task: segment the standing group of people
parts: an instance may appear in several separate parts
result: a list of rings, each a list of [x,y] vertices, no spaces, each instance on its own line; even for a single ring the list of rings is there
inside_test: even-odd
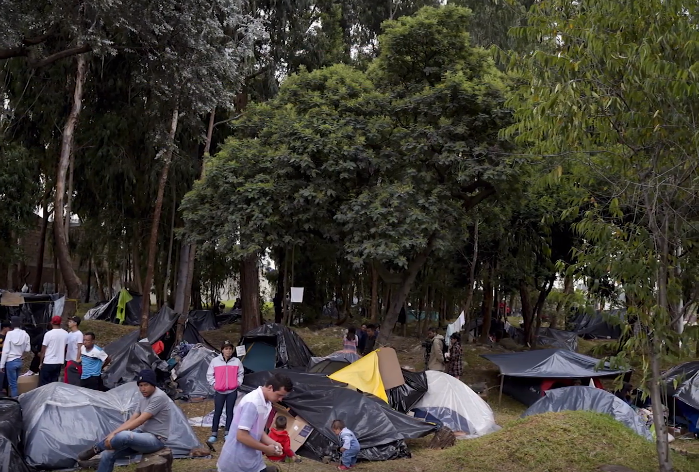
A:
[[[53,316],[50,321],[51,328],[43,336],[40,352],[36,353],[38,360],[39,387],[59,380],[63,369],[63,382],[96,390],[103,390],[101,379],[102,369],[111,362],[108,355],[95,344],[96,335],[92,332],[82,333],[79,328],[82,319],[76,316],[67,319],[68,331],[61,328],[62,320],[60,316]],[[5,322],[1,325],[3,338],[0,361],[0,388],[2,384],[2,378],[6,376],[10,397],[18,397],[18,382],[25,354],[31,351],[30,335],[22,328],[21,317],[13,316],[9,323]]]
[[[363,356],[368,354],[374,350],[379,331],[374,324],[362,324],[359,331],[354,327],[349,327],[342,341],[344,351],[357,352],[358,355]]]
[[[428,333],[429,342],[426,348],[426,369],[444,372],[460,380],[463,370],[463,350],[461,344],[461,336],[457,333],[453,333],[450,337],[448,346],[443,336],[438,333],[437,328],[429,328]]]

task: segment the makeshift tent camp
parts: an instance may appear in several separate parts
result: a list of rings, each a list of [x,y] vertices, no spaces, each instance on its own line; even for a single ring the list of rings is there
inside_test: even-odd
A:
[[[388,402],[387,390],[401,386],[405,383],[395,350],[391,348],[382,348],[374,351],[344,368],[333,373],[328,377],[334,380],[345,383],[363,392],[370,393]]]
[[[538,329],[537,340],[537,345],[544,346],[551,346],[557,348],[565,349],[576,352],[578,343],[578,335],[574,332],[565,331],[547,327]],[[510,326],[507,331],[511,338],[520,344],[525,344],[525,339],[524,330],[513,326]]]
[[[206,331],[215,330],[219,327],[214,314],[213,310],[193,310],[189,312],[188,318],[188,322],[192,324],[197,330],[201,332]]]
[[[21,396],[20,401],[25,417],[25,456],[29,465],[41,469],[62,469],[76,467],[77,454],[94,444],[95,438],[103,438],[131,416],[141,395],[135,382],[131,382],[108,392],[99,392],[61,383],[53,383],[33,390]],[[199,440],[190,426],[182,410],[170,400],[170,433],[166,444],[177,458],[188,457],[193,449],[201,447]]]
[[[149,319],[149,323],[146,342],[139,342],[139,331],[134,331],[107,345],[104,349],[112,359],[111,363],[103,375],[103,381],[106,388],[113,388],[119,384],[135,380],[139,371],[145,368],[151,368],[157,371],[165,372],[168,368],[159,361],[169,358],[175,343],[175,332],[178,315],[167,306],[163,306],[160,311]],[[192,344],[200,343],[213,349],[195,328],[190,323],[185,324],[184,338],[185,342]],[[149,346],[159,340],[163,340],[165,349],[159,358]]]
[[[307,368],[307,372],[318,373],[331,374],[339,370],[360,359],[360,357],[356,351],[343,351],[341,350],[324,357],[312,357]]]
[[[428,390],[418,402],[414,405],[413,410],[416,416],[430,420],[434,418],[441,424],[449,428],[457,434],[462,433],[468,437],[478,437],[501,429],[496,425],[493,412],[487,403],[469,387],[459,380],[443,372],[429,370],[425,372],[428,383]]]
[[[683,415],[688,421],[688,430],[698,435],[699,429],[699,397],[699,374],[697,371],[693,377],[684,381],[681,385],[673,396],[678,400],[677,405]]]
[[[217,352],[202,345],[198,345],[191,348],[187,354],[176,369],[176,382],[183,395],[190,398],[197,397],[213,397],[215,393],[214,389],[209,383],[206,378],[207,371],[212,359],[218,355]]]
[[[570,411],[593,411],[607,414],[647,439],[652,441],[652,436],[650,431],[637,413],[624,401],[607,391],[586,386],[573,386],[547,391],[545,395],[524,412],[522,417],[549,412]]]
[[[23,324],[39,326],[43,329],[48,324],[53,313],[53,308],[54,302],[62,298],[62,294],[33,294],[2,291],[0,295],[0,320],[8,320],[12,316],[20,316]]]
[[[269,370],[276,368],[284,368],[305,370],[314,355],[301,338],[291,329],[283,325],[275,323],[267,323],[248,332],[243,336],[239,344],[246,346],[246,354],[242,361],[245,368],[254,372]]]
[[[604,367],[597,369],[600,363],[598,359],[562,349],[543,349],[514,353],[481,355],[498,366],[501,373],[501,393],[505,393],[528,406],[534,404],[548,389],[574,385],[575,380],[580,380],[582,384],[588,384],[591,379],[597,388],[602,388],[599,378],[618,376],[626,372],[621,370],[615,370]]]
[[[29,472],[30,470],[23,457],[21,438],[23,426],[23,422],[21,408],[17,400],[9,398],[0,398],[0,472]]]
[[[232,311],[222,313],[215,315],[215,319],[218,326],[220,327],[224,325],[234,323],[240,319],[242,315],[242,311],[240,308],[236,308],[231,310]]]
[[[578,314],[572,322],[571,331],[575,332],[586,339],[618,339],[621,334],[621,324],[626,322],[625,316],[627,310],[611,310],[609,311],[598,311],[593,314],[583,312]]]
[[[338,448],[340,444],[338,438],[330,429],[331,419],[341,418],[356,435],[361,445],[360,459],[369,460],[387,460],[411,456],[404,440],[422,437],[436,431],[437,427],[393,410],[384,402],[375,397],[361,394],[321,374],[301,373],[288,370],[278,370],[270,372],[261,372],[245,375],[243,391],[248,392],[264,383],[274,372],[279,372],[290,377],[294,384],[294,390],[281,402],[291,409],[291,413],[302,418],[314,429],[298,453],[303,456],[318,460],[328,455],[336,461],[339,457]]]
[[[91,320],[99,320],[112,322],[118,324],[132,325],[135,326],[140,324],[141,316],[140,311],[143,296],[137,292],[122,289],[110,300],[105,303],[97,305],[86,312],[84,319]]]

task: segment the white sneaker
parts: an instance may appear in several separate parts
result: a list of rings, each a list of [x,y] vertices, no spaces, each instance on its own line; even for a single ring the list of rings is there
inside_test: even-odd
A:
[[[36,374],[31,371],[27,371],[27,372],[21,375],[22,377],[27,376],[38,375]]]

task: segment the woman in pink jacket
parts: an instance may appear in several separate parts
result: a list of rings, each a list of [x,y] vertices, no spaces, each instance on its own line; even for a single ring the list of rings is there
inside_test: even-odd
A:
[[[207,442],[212,443],[217,441],[220,420],[224,405],[226,406],[225,439],[229,432],[230,425],[233,418],[233,412],[237,396],[237,389],[242,384],[244,376],[244,369],[242,363],[238,358],[233,356],[234,350],[233,344],[228,340],[223,343],[221,348],[222,354],[214,358],[210,364],[207,373],[207,380],[211,384],[215,391],[215,407],[212,425],[212,433]]]

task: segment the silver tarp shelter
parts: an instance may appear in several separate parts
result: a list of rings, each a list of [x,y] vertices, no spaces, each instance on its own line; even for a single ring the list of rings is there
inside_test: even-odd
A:
[[[592,411],[607,414],[645,438],[651,442],[652,438],[651,431],[647,428],[642,420],[629,405],[619,398],[609,392],[597,388],[582,386],[573,386],[546,391],[545,395],[523,413],[522,417],[549,412],[572,411]]]
[[[25,459],[29,465],[41,470],[62,469],[76,467],[78,454],[103,438],[131,416],[141,395],[135,382],[122,385],[108,392],[100,392],[66,384],[56,382],[21,395],[20,402],[24,417],[24,433]],[[170,433],[166,446],[172,449],[173,455],[178,458],[188,457],[191,451],[202,446],[181,409],[171,401],[171,422]]]
[[[207,382],[206,375],[211,361],[217,356],[216,352],[202,345],[195,345],[186,355],[177,368],[176,373],[176,381],[180,390],[182,390],[182,394],[189,398],[196,397],[213,397],[215,393],[214,388]]]
[[[599,359],[562,349],[541,349],[514,353],[481,355],[498,366],[501,373],[501,391],[529,406],[535,403],[549,389],[574,385],[577,380],[585,385],[592,381],[596,387],[602,388],[599,378],[604,377],[613,377],[627,373],[622,370],[611,369],[606,366],[598,367],[600,363]]]

